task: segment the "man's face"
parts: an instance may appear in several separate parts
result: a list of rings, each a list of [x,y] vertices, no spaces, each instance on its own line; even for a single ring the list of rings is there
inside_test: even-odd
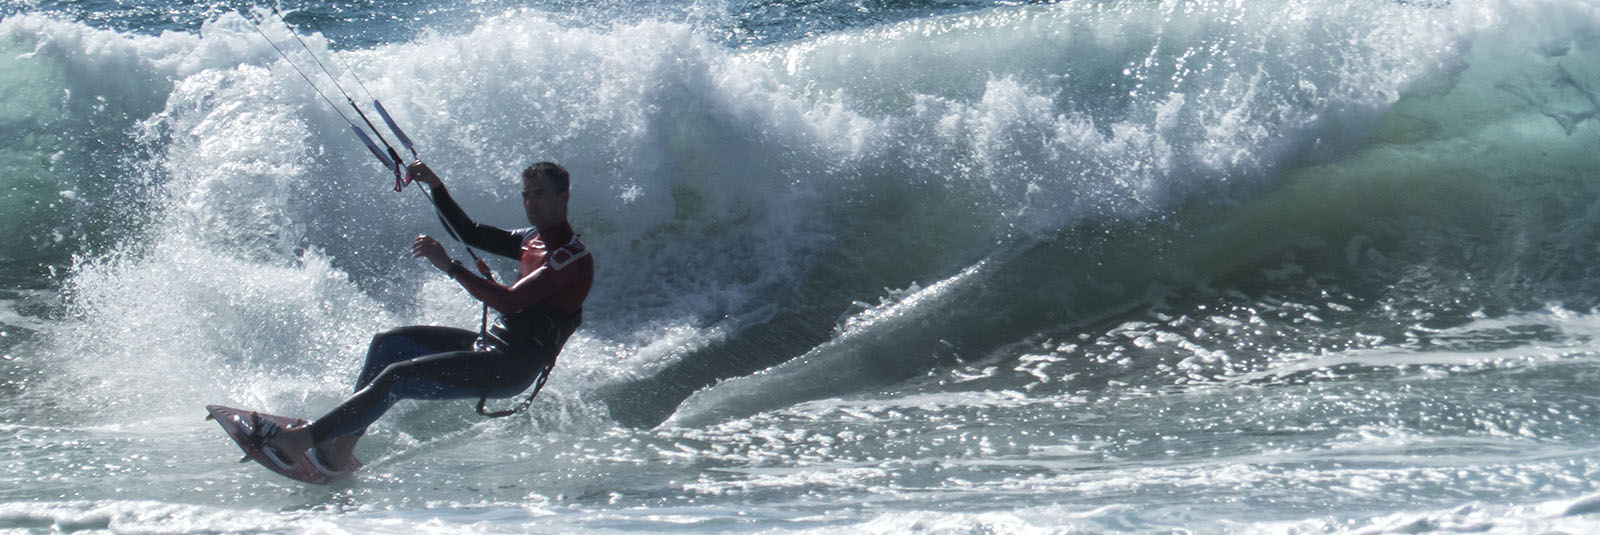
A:
[[[541,175],[537,175],[531,178],[524,178],[522,192],[524,208],[529,223],[537,227],[541,227],[558,223],[566,218],[566,209],[570,191],[557,191],[556,185],[547,178]]]

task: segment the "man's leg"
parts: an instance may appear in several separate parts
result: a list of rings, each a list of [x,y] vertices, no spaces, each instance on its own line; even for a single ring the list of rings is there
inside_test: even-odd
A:
[[[354,390],[358,391],[368,385],[380,373],[391,364],[431,354],[470,350],[479,333],[462,329],[437,326],[407,326],[385,331],[375,336],[369,346],[363,369],[356,382]]]
[[[516,358],[499,351],[454,351],[420,357],[393,364],[387,367],[354,395],[309,426],[312,440],[319,444],[326,442],[331,448],[335,439],[360,432],[377,420],[400,399],[462,399],[479,397],[487,390],[497,392],[523,388],[538,372],[537,363],[523,358]]]
[[[431,354],[470,350],[479,333],[462,329],[434,326],[409,326],[389,330],[375,336],[369,346],[363,369],[357,380],[355,391],[359,392],[373,381],[381,372],[392,364]],[[366,433],[364,428],[318,444],[318,455],[325,466],[338,467],[347,465],[359,440]],[[285,429],[272,443],[281,451],[291,454],[311,447],[314,442],[308,428]]]

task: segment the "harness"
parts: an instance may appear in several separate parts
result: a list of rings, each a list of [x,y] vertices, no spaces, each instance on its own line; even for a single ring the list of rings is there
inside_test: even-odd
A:
[[[487,388],[476,406],[476,410],[480,415],[490,418],[499,418],[514,415],[526,411],[531,405],[534,399],[542,389],[553,367],[553,361],[540,369],[538,378],[534,384],[532,392],[520,403],[510,409],[491,412],[487,412],[486,405],[489,393]]]
[[[492,388],[486,385],[475,410],[481,415],[490,418],[499,418],[518,414],[528,409],[547,381],[562,347],[582,323],[582,310],[568,316],[549,303],[543,303],[526,310],[504,315],[495,327],[505,335],[492,331],[488,328],[486,304],[478,345],[493,341],[497,342],[505,348],[538,346],[537,354],[530,357],[543,357],[545,361],[538,371],[532,390],[525,399],[510,409],[490,412],[485,408]],[[590,254],[575,233],[566,245],[548,250],[539,234],[535,234],[523,243],[520,270],[524,276],[543,266],[559,271],[578,259]]]
[[[495,325],[507,336],[501,336],[493,331],[486,331],[477,344],[496,343],[505,351],[515,346],[506,337],[521,338],[523,348],[529,343],[539,348],[526,354],[527,358],[542,358],[544,362],[537,371],[532,390],[525,399],[510,409],[490,412],[486,406],[492,387],[486,384],[476,408],[478,414],[491,418],[505,417],[520,413],[528,409],[545,384],[556,362],[559,352],[567,340],[582,323],[581,311],[568,317],[546,304],[530,311],[523,311],[502,320],[513,325]],[[536,322],[544,327],[543,335],[524,338],[516,335],[518,331],[534,326],[522,324]]]

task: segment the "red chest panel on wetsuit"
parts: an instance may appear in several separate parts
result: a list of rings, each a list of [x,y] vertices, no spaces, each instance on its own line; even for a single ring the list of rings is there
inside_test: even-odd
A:
[[[523,243],[519,277],[527,277],[543,267],[558,272],[577,271],[571,274],[575,279],[545,301],[568,313],[574,313],[580,309],[592,284],[592,273],[591,260],[586,246],[574,235],[567,243],[557,247],[544,243],[542,235],[536,234]]]

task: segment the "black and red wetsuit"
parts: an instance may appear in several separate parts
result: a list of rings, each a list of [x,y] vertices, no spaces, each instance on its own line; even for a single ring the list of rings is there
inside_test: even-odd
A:
[[[316,442],[363,431],[400,399],[452,399],[488,397],[502,398],[516,395],[547,375],[564,343],[582,322],[582,307],[593,282],[593,257],[566,222],[550,228],[528,228],[510,231],[472,221],[443,187],[433,189],[434,201],[462,241],[481,250],[520,261],[519,279],[509,287],[454,266],[449,274],[475,297],[501,314],[485,334],[448,327],[426,326],[403,327],[378,334],[371,343],[353,396],[311,425],[312,437]]]

